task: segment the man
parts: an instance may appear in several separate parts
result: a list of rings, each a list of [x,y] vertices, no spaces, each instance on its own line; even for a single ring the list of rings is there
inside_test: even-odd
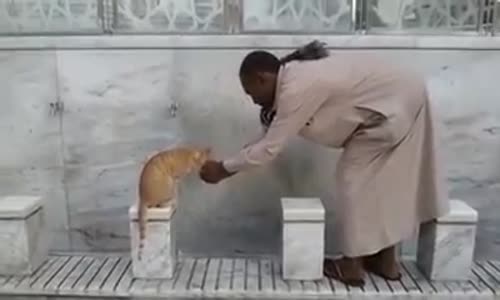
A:
[[[200,172],[200,178],[209,183],[216,183],[237,173],[271,162],[284,147],[289,138],[297,134],[311,141],[325,146],[344,149],[337,166],[334,205],[336,212],[336,240],[344,257],[335,260],[324,259],[324,275],[358,287],[364,285],[364,270],[372,272],[389,280],[398,280],[401,276],[396,256],[396,245],[413,234],[421,223],[441,216],[448,211],[446,188],[438,173],[433,127],[429,100],[425,82],[420,76],[366,54],[340,54],[330,55],[322,45],[315,41],[280,59],[265,51],[254,51],[246,56],[240,67],[240,79],[244,90],[261,109],[261,123],[267,128],[264,136],[258,141],[245,147],[237,154],[220,162],[208,160]]]

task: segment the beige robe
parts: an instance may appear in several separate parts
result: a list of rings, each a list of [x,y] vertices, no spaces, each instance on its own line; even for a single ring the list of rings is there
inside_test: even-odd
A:
[[[290,62],[279,71],[275,101],[276,115],[268,130],[260,140],[247,146],[233,157],[224,160],[224,167],[230,171],[242,171],[268,163],[273,160],[283,148],[290,137],[298,134],[311,141],[329,147],[344,149],[337,165],[333,207],[336,211],[336,240],[343,255],[353,257],[372,254],[386,247],[394,245],[411,236],[421,222],[425,222],[443,215],[448,211],[447,184],[442,176],[436,154],[436,142],[427,89],[423,78],[417,74],[380,60],[367,54],[333,54],[329,57],[318,61]]]

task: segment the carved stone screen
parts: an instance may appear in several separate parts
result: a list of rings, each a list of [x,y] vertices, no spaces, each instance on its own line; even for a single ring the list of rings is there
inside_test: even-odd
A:
[[[243,31],[285,31],[290,32],[294,31],[311,32],[348,32],[352,30],[351,0],[248,0],[243,0]]]
[[[74,33],[101,32],[101,26],[100,19],[98,16],[98,0],[0,0],[0,33],[10,33],[12,34],[58,32],[65,33],[69,32]]]
[[[429,33],[435,32],[474,31],[478,29],[479,21],[479,0],[368,0],[367,5],[367,21],[369,29],[379,31],[417,31]]]
[[[122,32],[180,32],[220,32],[224,30],[224,0],[116,0],[115,23],[112,30]]]

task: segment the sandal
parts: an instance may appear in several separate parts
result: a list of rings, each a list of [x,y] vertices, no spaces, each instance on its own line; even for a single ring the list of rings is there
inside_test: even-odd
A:
[[[337,260],[325,259],[323,265],[323,272],[326,277],[334,279],[344,283],[344,284],[353,286],[360,287],[364,286],[365,282],[363,278],[363,270],[360,265],[355,259],[346,258],[342,258]],[[358,270],[355,269],[358,268]]]
[[[398,281],[401,279],[402,275],[399,270],[399,266],[396,261],[393,253],[389,253],[394,249],[387,248],[373,255],[365,257],[363,261],[364,268],[369,272],[374,274],[386,280],[393,281]],[[392,264],[392,268],[383,268],[388,265],[384,263],[390,260],[389,264]],[[387,269],[392,269],[388,272]],[[388,256],[393,256],[392,258]]]

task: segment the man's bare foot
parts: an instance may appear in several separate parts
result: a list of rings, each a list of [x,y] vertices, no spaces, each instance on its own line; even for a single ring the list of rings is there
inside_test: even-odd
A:
[[[335,279],[348,285],[361,287],[365,285],[364,276],[364,271],[362,265],[362,259],[358,258],[350,258],[344,257],[336,260],[326,259],[324,261],[324,274],[326,277]]]
[[[367,271],[377,275],[387,280],[391,280],[395,281],[400,280],[401,277],[400,266],[396,258],[396,247],[392,246],[382,250],[377,253],[376,254],[364,257],[363,261],[364,267]]]

